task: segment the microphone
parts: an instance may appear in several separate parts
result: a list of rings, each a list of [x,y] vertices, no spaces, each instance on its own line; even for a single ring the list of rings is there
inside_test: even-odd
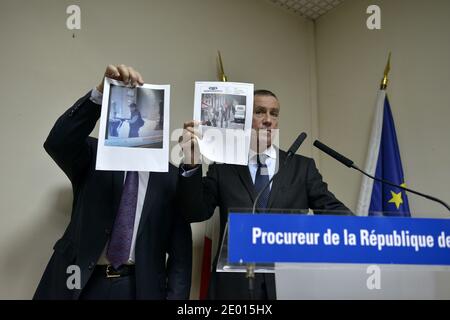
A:
[[[291,146],[288,151],[286,159],[283,163],[283,167],[276,173],[272,177],[260,191],[257,195],[253,204],[252,214],[255,214],[257,204],[263,192],[268,188],[275,177],[285,167],[287,163],[293,156],[307,137],[307,134],[303,131],[297,138]],[[250,296],[250,300],[254,299],[254,294],[255,262],[247,264],[246,276],[248,279],[248,288]]]
[[[289,149],[287,153],[287,157],[285,161],[286,164],[286,160],[293,156],[299,148],[302,143],[303,143],[307,136],[308,135],[304,132],[302,132],[297,138]]]
[[[450,211],[450,206],[443,201],[437,198],[399,185],[393,183],[387,180],[374,177],[370,175],[356,166],[353,161],[347,158],[324,144],[317,140],[315,140],[313,144],[316,147],[327,154],[343,164],[348,167],[356,170],[360,172],[366,176],[376,181],[404,190],[423,197],[430,200],[437,202],[444,206],[448,210]]]
[[[354,162],[335,151],[324,144],[317,140],[315,140],[313,144],[316,147],[327,154],[348,167],[353,167]]]

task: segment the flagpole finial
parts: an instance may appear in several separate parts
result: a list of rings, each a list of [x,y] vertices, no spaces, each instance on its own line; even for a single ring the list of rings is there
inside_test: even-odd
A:
[[[388,59],[384,72],[384,74],[380,87],[381,90],[385,90],[387,88],[388,82],[388,75],[390,71],[390,63],[391,57],[391,53],[390,51],[388,58]]]
[[[220,51],[218,51],[219,69],[219,80],[223,82],[227,82],[228,80],[227,76],[225,75],[223,65]]]

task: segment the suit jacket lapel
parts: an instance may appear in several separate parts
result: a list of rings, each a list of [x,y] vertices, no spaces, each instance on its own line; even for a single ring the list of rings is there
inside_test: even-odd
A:
[[[118,211],[118,210],[120,203],[123,188],[124,180],[124,172],[122,171],[116,171],[112,173],[113,193],[113,210],[112,214],[114,218],[115,217]]]
[[[237,172],[245,188],[249,194],[253,202],[256,197],[254,186],[248,167],[249,166],[237,165],[233,165],[234,168]]]
[[[142,233],[146,220],[148,217],[155,199],[157,199],[157,194],[158,187],[151,188],[151,184],[153,180],[153,186],[158,186],[158,182],[154,182],[155,178],[154,174],[150,172],[149,177],[149,179],[146,192],[140,220],[138,230],[137,236],[136,239]]]
[[[273,204],[277,197],[279,192],[282,185],[284,175],[286,174],[285,172],[285,168],[282,168],[284,162],[286,158],[286,153],[278,149],[278,154],[276,167],[280,173],[276,176],[275,177],[272,183],[272,186],[268,202],[268,208],[272,208]]]

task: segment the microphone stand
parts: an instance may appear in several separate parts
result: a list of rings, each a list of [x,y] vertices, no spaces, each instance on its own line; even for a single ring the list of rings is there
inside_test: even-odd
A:
[[[321,142],[316,140],[313,145],[347,167],[355,169],[363,174],[368,177],[376,181],[404,190],[423,197],[430,200],[437,202],[444,206],[450,212],[450,206],[443,201],[435,197],[425,194],[416,191],[393,183],[389,181],[372,176],[359,168],[355,165],[354,165],[353,161],[345,157],[341,154],[332,149]]]
[[[446,203],[443,201],[435,197],[428,195],[422,193],[399,185],[397,185],[389,181],[372,176],[359,168],[356,165],[352,164],[351,167],[360,172],[366,176],[376,181],[401,189],[423,197],[428,199],[439,203],[443,205],[446,209],[450,211],[450,206]]]

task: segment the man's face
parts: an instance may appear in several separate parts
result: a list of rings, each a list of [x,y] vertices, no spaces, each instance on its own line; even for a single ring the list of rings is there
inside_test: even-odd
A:
[[[269,95],[254,95],[254,103],[252,127],[253,128],[252,132],[256,135],[257,138],[255,142],[255,136],[253,136],[252,143],[257,142],[257,148],[253,147],[252,149],[256,151],[262,152],[263,151],[272,144],[272,139],[276,133],[278,126],[279,114],[280,108],[278,100],[274,97]]]

